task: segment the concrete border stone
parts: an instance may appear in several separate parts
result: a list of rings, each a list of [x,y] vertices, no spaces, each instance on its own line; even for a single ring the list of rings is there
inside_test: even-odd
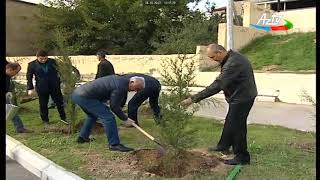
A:
[[[42,180],[83,180],[82,178],[78,176],[73,173],[67,171],[62,167],[49,160],[43,156],[32,150],[18,141],[8,135],[6,135],[6,153],[11,159],[15,160],[20,164],[26,169],[38,177]]]

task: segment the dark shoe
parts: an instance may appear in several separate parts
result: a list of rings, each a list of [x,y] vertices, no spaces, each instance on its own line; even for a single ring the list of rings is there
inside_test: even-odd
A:
[[[22,128],[18,130],[17,133],[33,133],[34,131],[26,129],[27,128]]]
[[[91,142],[95,139],[91,138],[86,139],[88,138],[83,138],[79,136],[77,139],[77,143],[81,144],[86,143],[87,143]]]
[[[135,149],[127,147],[121,144],[117,145],[109,145],[109,150],[114,151],[127,152],[132,151]]]
[[[225,159],[224,164],[231,165],[243,165],[250,164],[250,161],[242,161],[235,158],[227,160],[226,161]]]
[[[220,152],[227,155],[227,154],[231,154],[230,150],[228,149],[217,147],[210,147],[209,146],[208,151],[213,152],[211,151]]]
[[[69,121],[68,123],[65,119],[60,119],[60,121],[67,125],[69,125]]]
[[[158,125],[159,125],[162,119],[162,115],[155,115],[154,120],[157,126]]]

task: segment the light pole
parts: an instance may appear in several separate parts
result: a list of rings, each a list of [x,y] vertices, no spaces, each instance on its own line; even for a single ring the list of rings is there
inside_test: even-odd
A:
[[[280,12],[280,0],[277,0],[277,12]]]
[[[227,14],[226,12],[227,16],[227,50],[233,49],[234,48],[233,45],[233,10],[232,6],[233,0],[228,0],[227,9]]]

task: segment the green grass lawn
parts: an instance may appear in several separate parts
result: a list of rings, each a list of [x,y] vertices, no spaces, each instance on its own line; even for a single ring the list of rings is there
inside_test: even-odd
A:
[[[262,37],[256,39],[246,47],[239,51],[247,56],[252,63],[254,70],[261,70],[264,66],[276,65],[278,70],[296,71],[307,70],[315,70],[316,60],[316,44],[314,41],[316,38],[316,32],[311,32],[307,33],[295,33],[287,35],[281,35],[273,36],[269,35]]]
[[[15,134],[12,122],[7,122],[6,130],[9,135],[51,160],[85,179],[132,179],[140,174],[133,175],[132,171],[126,171],[126,166],[122,166],[118,163],[122,157],[128,156],[128,153],[124,153],[110,152],[107,148],[107,142],[104,134],[94,134],[95,141],[90,144],[77,144],[76,141],[77,134],[72,135],[68,135],[56,132],[42,133],[41,131],[43,127],[38,112],[38,100],[21,105],[22,109],[20,115],[26,127],[36,131],[35,133],[29,134]],[[315,133],[306,133],[279,127],[259,125],[249,125],[248,130],[248,145],[252,158],[251,165],[243,167],[240,173],[236,178],[238,180],[259,180],[263,179],[278,180],[307,180],[316,179],[315,156]],[[223,125],[212,119],[201,118],[195,117],[190,125],[194,128],[198,130],[196,134],[197,144],[194,148],[199,149],[205,149],[211,145],[215,145],[219,139]],[[154,144],[134,128],[126,129],[120,128],[119,132],[122,143],[131,147],[137,148],[157,148]],[[233,169],[229,166],[224,166],[224,168],[214,173],[195,176],[188,179],[224,179],[228,173]],[[156,137],[159,131],[151,118],[145,116],[141,118],[141,126],[147,131]],[[65,126],[58,121],[58,114],[56,108],[49,111],[50,119],[54,126],[61,127]],[[83,120],[84,114],[81,112],[78,117]],[[151,179],[165,179],[160,177],[152,177]]]

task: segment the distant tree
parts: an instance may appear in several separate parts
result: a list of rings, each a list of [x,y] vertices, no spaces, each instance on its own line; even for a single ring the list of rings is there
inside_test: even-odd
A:
[[[164,37],[162,42],[156,41],[152,42],[156,50],[153,54],[194,54],[196,46],[201,45],[205,45],[213,42],[217,42],[218,30],[218,24],[222,21],[223,17],[217,14],[209,15],[207,13],[203,13],[199,11],[193,11],[195,12],[190,12],[185,16],[180,18],[181,26],[177,27],[170,27],[169,30],[162,33],[163,37]],[[181,44],[185,44],[182,48]]]
[[[97,49],[105,49],[111,54],[150,54],[155,50],[150,41],[162,42],[164,38],[162,32],[166,32],[173,27],[183,27],[179,19],[189,13],[187,3],[196,1],[182,0],[176,5],[148,6],[143,4],[141,0],[69,0],[65,1],[59,0],[48,0],[49,6],[39,5],[39,12],[36,16],[40,22],[33,29],[41,35],[37,42],[37,46],[48,50],[54,49],[57,45],[53,38],[54,30],[63,28],[67,30],[65,34],[66,41],[66,45],[72,49],[75,54],[91,54],[95,53]]]

